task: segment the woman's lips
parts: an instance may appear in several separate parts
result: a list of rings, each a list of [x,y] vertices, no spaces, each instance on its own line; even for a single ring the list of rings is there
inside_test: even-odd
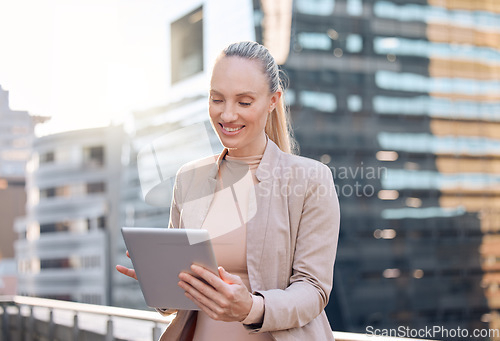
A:
[[[241,132],[244,127],[245,127],[244,125],[237,127],[231,127],[225,126],[219,123],[221,127],[221,131],[226,135],[235,135]]]

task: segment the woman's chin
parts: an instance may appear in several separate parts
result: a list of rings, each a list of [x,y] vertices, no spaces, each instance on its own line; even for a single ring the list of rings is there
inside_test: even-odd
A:
[[[237,149],[240,144],[238,140],[239,140],[239,138],[223,135],[219,135],[219,139],[222,145],[227,148],[230,149]]]

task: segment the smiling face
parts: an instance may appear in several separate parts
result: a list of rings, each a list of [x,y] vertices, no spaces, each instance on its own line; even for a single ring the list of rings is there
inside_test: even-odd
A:
[[[228,155],[233,156],[248,156],[262,154],[265,148],[266,140],[264,129],[267,121],[268,115],[275,107],[282,92],[270,93],[268,80],[259,61],[246,59],[232,56],[219,58],[215,65],[212,74],[209,104],[209,113],[211,122],[223,146],[229,148]]]

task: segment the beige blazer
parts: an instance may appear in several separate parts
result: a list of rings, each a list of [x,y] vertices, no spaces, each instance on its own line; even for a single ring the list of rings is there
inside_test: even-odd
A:
[[[262,159],[256,171],[258,182],[255,186],[257,212],[247,223],[247,265],[251,292],[264,297],[265,312],[262,325],[245,326],[251,333],[268,332],[277,340],[333,340],[333,335],[324,309],[328,302],[333,282],[333,271],[339,231],[339,206],[331,171],[326,165],[314,160],[282,152],[272,140],[268,139]],[[177,173],[171,209],[169,228],[200,228],[207,214],[214,193],[219,165],[228,150],[224,149],[221,154],[186,164]],[[186,340],[186,334],[196,317],[196,311],[178,311],[176,317],[161,337],[161,341]]]

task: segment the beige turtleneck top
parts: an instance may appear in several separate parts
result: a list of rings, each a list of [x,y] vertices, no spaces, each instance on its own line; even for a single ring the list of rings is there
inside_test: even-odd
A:
[[[256,213],[256,200],[254,185],[258,183],[255,173],[263,155],[240,157],[234,157],[226,155],[220,164],[217,187],[208,213],[201,228],[207,229],[210,235],[218,265],[222,266],[226,271],[239,276],[250,292],[246,258],[246,224]],[[264,311],[264,302],[261,296],[253,295],[253,304],[249,315],[241,322],[227,322],[212,320],[204,311],[199,311],[193,341],[220,340],[261,341],[268,341],[273,339],[269,333],[251,333],[242,325],[262,322]]]

